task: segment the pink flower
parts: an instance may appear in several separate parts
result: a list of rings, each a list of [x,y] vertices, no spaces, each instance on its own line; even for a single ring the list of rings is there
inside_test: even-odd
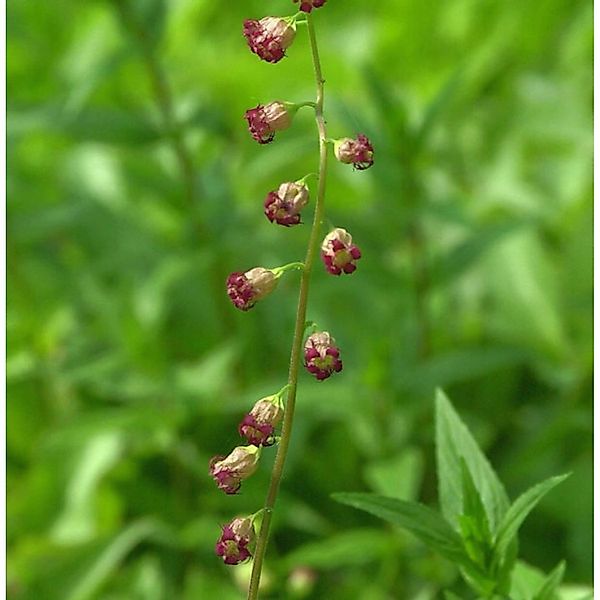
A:
[[[209,463],[209,473],[213,478],[217,484],[218,488],[222,490],[229,495],[235,494],[239,491],[242,481],[252,475],[255,471],[258,465],[259,455],[259,448],[255,446],[251,445],[249,446],[238,446],[227,456],[216,456],[211,459]]]
[[[289,20],[276,17],[266,17],[260,20],[248,20],[244,21],[243,33],[247,41],[250,50],[266,62],[275,63],[281,60],[285,55],[285,51],[292,43],[295,37],[295,28],[291,25]]]
[[[280,421],[284,412],[277,395],[264,398],[258,401],[247,415],[243,419],[238,428],[239,433],[247,439],[248,443],[257,446],[271,446],[274,442],[274,437],[273,435],[275,428]]]
[[[307,204],[309,200],[309,191],[306,185],[300,182],[287,182],[280,185],[277,191],[273,191],[268,194],[264,204],[265,214],[269,221],[274,222],[287,227],[300,223],[300,212]]]
[[[263,105],[259,105],[253,109],[246,110],[245,116],[252,137],[261,144],[266,144],[271,142],[274,138],[275,132],[287,129],[291,124],[293,114],[289,109],[289,103],[276,101]]]
[[[307,13],[311,12],[313,8],[318,8],[323,6],[326,2],[326,0],[293,0],[295,3],[300,2],[300,7],[299,5],[300,10]]]
[[[242,311],[246,311],[253,307],[257,301],[263,298],[269,294],[275,289],[277,282],[277,278],[273,271],[260,267],[256,267],[244,273],[235,272],[230,275],[227,280],[227,293],[234,305]]]
[[[222,527],[221,535],[218,540],[215,547],[215,551],[217,555],[222,557],[225,564],[230,565],[237,565],[249,559],[252,555],[248,547],[254,544],[256,535],[251,517],[238,517]]]
[[[358,247],[352,243],[352,236],[345,230],[341,228],[336,228],[326,235],[321,246],[321,257],[328,272],[334,275],[339,275],[343,272],[349,274],[356,270],[356,261],[361,258],[361,253]]]
[[[307,338],[304,348],[304,357],[306,369],[320,381],[326,379],[334,372],[340,372],[342,369],[342,362],[339,357],[340,351],[335,345],[335,341],[328,332],[319,332],[311,335]]]
[[[368,138],[364,134],[359,134],[356,139],[344,138],[336,141],[334,145],[334,152],[338,161],[347,164],[352,164],[358,170],[364,170],[372,166],[374,162],[373,158],[374,154],[373,148]]]

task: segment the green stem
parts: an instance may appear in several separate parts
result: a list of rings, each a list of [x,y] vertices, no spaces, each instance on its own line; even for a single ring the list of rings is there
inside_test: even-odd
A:
[[[328,157],[326,139],[326,128],[323,116],[324,84],[312,16],[306,15],[317,90],[315,113],[319,139],[319,164],[318,187],[315,211],[301,280],[289,369],[288,382],[289,386],[280,441],[264,506],[263,520],[258,537],[254,557],[251,577],[247,600],[258,600],[260,578],[268,540],[273,508],[275,504],[290,442],[294,413],[298,378],[301,359],[307,308],[310,277],[315,258],[318,251],[320,240],[320,231],[324,213],[324,199]]]

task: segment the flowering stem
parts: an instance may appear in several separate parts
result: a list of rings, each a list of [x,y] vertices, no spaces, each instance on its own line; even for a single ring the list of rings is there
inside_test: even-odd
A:
[[[324,84],[312,16],[307,13],[306,18],[316,82],[317,93],[315,107],[315,114],[319,138],[319,161],[318,188],[314,216],[301,281],[291,353],[288,378],[288,389],[281,437],[264,506],[263,520],[257,540],[247,600],[257,600],[263,562],[268,540],[273,508],[275,504],[291,437],[297,386],[305,327],[310,277],[320,240],[320,230],[324,213],[324,201],[328,156],[327,157],[326,127],[323,115]]]

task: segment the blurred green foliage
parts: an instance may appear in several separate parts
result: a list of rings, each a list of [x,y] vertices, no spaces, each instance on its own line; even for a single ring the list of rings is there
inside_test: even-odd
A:
[[[245,109],[273,99],[312,100],[314,87],[306,37],[302,31],[282,64],[267,65],[248,52],[240,30],[243,18],[294,13],[288,0],[248,0],[228,3],[199,0],[102,0],[38,2],[12,0],[7,6],[8,98],[8,596],[12,599],[73,600],[240,598],[248,568],[226,569],[213,554],[220,523],[263,504],[272,452],[238,497],[223,497],[206,473],[208,458],[237,444],[236,423],[256,399],[280,388],[285,381],[297,290],[293,275],[249,314],[236,313],[223,292],[227,273],[259,265],[274,266],[303,257],[308,228],[285,230],[269,224],[261,213],[264,195],[280,183],[316,170],[316,132],[309,111],[299,113],[292,129],[264,148],[251,141],[242,118]],[[315,13],[326,82],[326,113],[332,137],[367,132],[376,149],[376,165],[364,174],[334,163],[328,181],[328,219],[351,231],[364,256],[355,275],[338,279],[316,269],[308,316],[333,333],[343,350],[344,373],[322,384],[302,375],[295,429],[268,554],[265,598],[365,599],[434,599],[447,587],[465,595],[454,567],[396,528],[331,500],[330,493],[370,491],[433,503],[436,496],[433,442],[433,389],[444,386],[513,497],[547,476],[569,471],[573,475],[542,501],[522,528],[520,557],[548,573],[564,557],[566,584],[589,585],[592,575],[592,181],[592,4],[585,0],[449,0],[443,3],[413,0],[330,1]],[[540,576],[524,569],[522,578]]]

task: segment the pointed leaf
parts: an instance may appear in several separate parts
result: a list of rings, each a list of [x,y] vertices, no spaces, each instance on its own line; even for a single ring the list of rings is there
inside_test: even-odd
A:
[[[466,465],[465,461],[461,458],[461,467],[463,483],[462,487],[463,497],[463,509],[459,519],[460,531],[467,554],[476,563],[484,569],[491,551],[492,542],[489,530],[488,520],[483,504]]]
[[[450,523],[457,524],[462,509],[463,497],[461,486],[462,477],[461,468],[461,459],[464,460],[474,484],[480,495],[485,508],[491,531],[495,532],[499,523],[508,509],[509,501],[503,486],[479,447],[443,392],[438,390],[436,398],[436,442],[439,496],[443,514]]]
[[[562,581],[565,570],[565,562],[561,561],[549,574],[541,587],[532,600],[553,600],[556,596],[558,588]]]
[[[465,564],[469,562],[464,550],[459,536],[437,512],[421,504],[364,493],[336,493],[331,496],[337,501],[367,512],[387,521],[401,526],[409,531],[425,544],[446,558],[458,564]]]
[[[505,515],[499,526],[495,543],[495,551],[497,559],[503,559],[509,545],[516,535],[521,525],[529,513],[547,492],[563,481],[569,474],[550,478],[531,488],[523,494],[514,502]]]

